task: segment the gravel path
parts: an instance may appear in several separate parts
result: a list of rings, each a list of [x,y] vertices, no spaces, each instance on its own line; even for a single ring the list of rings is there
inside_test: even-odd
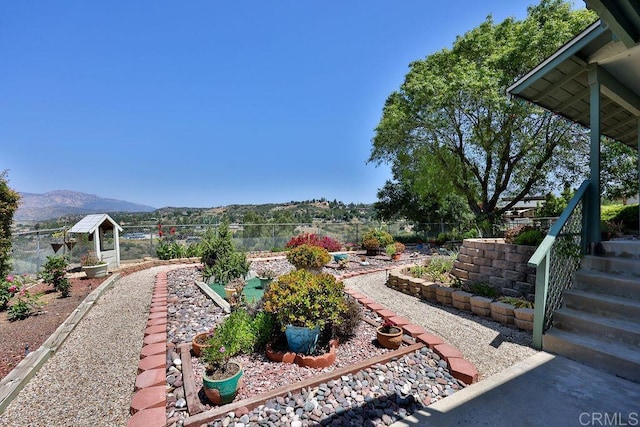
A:
[[[443,338],[445,342],[457,347],[470,362],[474,363],[478,370],[480,379],[482,379],[502,371],[508,367],[538,352],[531,347],[531,333],[501,325],[500,323],[458,310],[452,307],[438,306],[421,300],[386,287],[386,272],[380,272],[344,280],[346,287],[355,289],[387,307],[400,316],[408,318],[414,323],[422,326],[430,332]]]
[[[121,278],[115,282],[113,287],[103,295],[81,321],[56,354],[51,357],[0,416],[0,426],[125,426],[130,416],[129,411],[145,325],[148,317],[151,296],[156,274],[165,267],[154,267]]]

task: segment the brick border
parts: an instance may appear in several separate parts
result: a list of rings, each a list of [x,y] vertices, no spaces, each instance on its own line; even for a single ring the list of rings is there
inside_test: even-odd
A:
[[[158,273],[152,296],[148,322],[145,331],[136,381],[136,390],[133,395],[130,410],[132,416],[127,423],[127,427],[166,427],[166,390],[164,385],[167,352],[166,333],[157,327],[167,326],[167,272],[186,267],[182,265],[173,267]],[[401,323],[404,333],[414,338],[416,343],[402,349],[412,351],[425,345],[433,350],[445,360],[453,377],[467,384],[478,382],[478,373],[476,367],[464,358],[458,349],[444,342],[440,337],[429,333],[421,326],[413,324],[364,295],[352,289],[345,289],[346,293],[352,296],[362,304],[384,318],[391,318]],[[229,404],[213,410],[194,415],[185,419],[185,426],[201,423],[212,416],[216,417],[227,413],[231,407],[245,409],[249,406],[258,406],[259,402],[300,388],[318,384],[343,373],[340,370],[309,379],[304,385],[296,384],[289,385],[260,396]],[[376,268],[369,270],[343,274],[336,278],[340,280],[362,275],[389,271],[389,268]],[[386,353],[382,359],[373,358],[374,363],[380,363],[384,359],[397,357],[396,352]],[[183,355],[189,346],[187,343],[178,350]],[[360,370],[358,364],[347,368],[349,371]],[[162,371],[162,382],[160,382],[160,371]],[[367,366],[372,364],[367,360]]]
[[[375,306],[374,312],[385,319],[389,319],[397,322],[398,326],[401,326],[406,334],[416,339],[416,341],[424,344],[435,351],[442,359],[446,361],[449,369],[453,377],[467,384],[471,384],[478,381],[478,373],[477,369],[472,363],[465,359],[461,352],[455,347],[449,344],[446,344],[442,338],[427,332],[426,329],[419,325],[412,324],[406,319],[397,315],[392,311],[380,305],[381,307]],[[346,292],[360,302],[369,300],[369,298],[352,289],[347,289]]]
[[[140,360],[138,366],[138,372],[135,382],[135,390],[132,396],[130,408],[131,417],[126,425],[132,427],[145,426],[166,426],[166,404],[167,394],[165,385],[166,381],[167,341],[166,336],[167,314],[167,276],[168,272],[187,267],[183,265],[176,265],[158,273],[156,279],[150,303],[149,315],[144,332],[143,345],[140,352]]]

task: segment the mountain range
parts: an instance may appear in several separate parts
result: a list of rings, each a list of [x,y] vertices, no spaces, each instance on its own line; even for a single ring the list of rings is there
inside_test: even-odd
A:
[[[14,216],[14,220],[19,221],[42,221],[68,215],[90,214],[95,213],[130,212],[147,212],[154,211],[155,207],[115,199],[103,198],[96,195],[64,190],[57,190],[42,194],[28,193],[20,193],[21,197],[20,204]]]

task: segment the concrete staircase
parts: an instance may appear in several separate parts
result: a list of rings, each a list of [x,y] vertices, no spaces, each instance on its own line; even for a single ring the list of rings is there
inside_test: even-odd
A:
[[[564,305],[553,313],[553,326],[543,337],[543,349],[636,382],[640,382],[640,241],[612,241],[603,243],[605,256],[587,256],[582,260],[581,269],[574,274],[574,287],[564,292],[563,297]]]

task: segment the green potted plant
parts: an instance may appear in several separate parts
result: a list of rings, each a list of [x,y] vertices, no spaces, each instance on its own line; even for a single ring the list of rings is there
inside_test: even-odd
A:
[[[388,256],[392,259],[394,259],[394,255],[396,254],[396,248],[394,244],[390,244],[385,247],[385,251]]]
[[[276,272],[268,268],[261,268],[256,271],[256,276],[260,281],[260,287],[264,289],[266,289],[273,279],[277,276]]]
[[[102,261],[100,258],[96,257],[95,252],[89,250],[86,255],[80,258],[81,266],[82,270],[86,273],[87,278],[98,278],[106,276],[108,271],[108,264]]]
[[[203,376],[203,386],[205,394],[211,402],[218,405],[230,403],[236,396],[240,378],[243,373],[241,364],[229,359],[238,354],[252,352],[260,339],[258,328],[251,317],[245,309],[239,309],[234,311],[221,322],[210,335],[207,345],[203,350],[201,357],[206,366]]]
[[[278,277],[271,285],[269,290],[264,295],[264,310],[273,314],[285,332],[289,349],[297,353],[311,354],[314,350],[320,333],[326,324],[338,325],[342,322],[347,306],[344,296],[344,283],[337,281],[331,274],[314,274],[303,269],[299,269]]]
[[[324,248],[305,244],[294,248],[287,253],[287,260],[298,269],[304,269],[319,272],[322,268],[325,265],[331,261],[331,257],[328,251]]]
[[[362,241],[363,246],[367,251],[367,255],[376,255],[380,252],[380,248],[385,248],[389,245],[393,243],[393,236],[389,233],[383,230],[377,229],[371,229],[363,234]]]

